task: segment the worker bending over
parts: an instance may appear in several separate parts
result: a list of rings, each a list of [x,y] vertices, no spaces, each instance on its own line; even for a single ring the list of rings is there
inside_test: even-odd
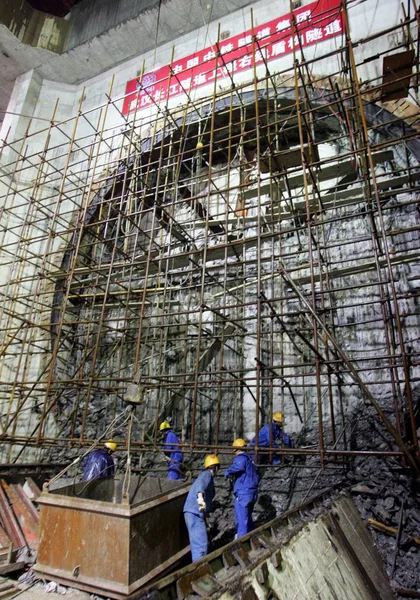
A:
[[[216,455],[207,455],[204,464],[205,468],[192,485],[185,502],[183,510],[185,521],[188,531],[191,549],[192,561],[194,562],[207,555],[208,551],[208,538],[206,522],[206,517],[211,510],[213,501],[215,494],[213,479],[220,467],[220,461]]]
[[[163,437],[163,443],[164,445],[163,450],[165,455],[168,459],[168,471],[167,478],[172,480],[183,479],[182,473],[183,469],[182,460],[183,462],[183,454],[179,447],[180,441],[177,435],[172,430],[172,425],[167,421],[165,421],[160,424],[160,432]]]
[[[261,428],[258,434],[258,447],[262,448],[266,447],[279,448],[284,444],[292,448],[296,447],[294,441],[286,434],[283,431],[282,425],[283,421],[283,415],[280,411],[273,414],[273,419],[272,423],[268,423]],[[259,458],[258,462],[261,464],[269,462],[268,454],[263,453]],[[281,456],[278,454],[274,454],[272,462],[273,465],[277,465],[281,464]],[[250,441],[249,446],[255,446],[255,437]]]
[[[235,456],[232,465],[225,471],[224,475],[234,480],[233,490],[234,498],[234,509],[236,529],[236,537],[241,537],[254,529],[254,524],[252,518],[252,512],[258,496],[258,485],[259,479],[257,469],[246,451],[246,443],[244,439],[240,438],[234,440],[232,445]]]
[[[117,448],[117,444],[112,440],[108,440],[104,445],[104,447],[90,452],[84,459],[82,467],[82,480],[87,481],[109,477],[114,475],[115,471],[115,464],[112,455]]]

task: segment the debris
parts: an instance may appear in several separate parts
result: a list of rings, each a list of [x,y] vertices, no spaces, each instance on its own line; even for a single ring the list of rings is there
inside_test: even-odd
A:
[[[58,583],[51,581],[44,588],[46,592],[51,593],[53,592],[58,594],[65,595],[67,594],[67,588],[58,584]]]
[[[379,530],[393,535],[397,534],[397,528],[387,526],[373,519],[368,519],[367,518],[366,523]],[[406,538],[417,545],[420,545],[420,538],[414,537],[412,537]]]
[[[0,578],[0,599],[3,600],[11,599],[15,597],[18,591],[14,583],[8,579],[2,578]]]
[[[401,596],[419,599],[420,597],[420,592],[414,590],[402,588],[394,588],[394,591]]]
[[[2,566],[10,564],[12,561],[12,555],[13,549],[12,544],[9,538],[4,530],[0,526],[0,565]]]
[[[355,494],[364,494],[376,496],[379,494],[376,490],[372,489],[365,485],[361,484],[356,484],[358,485],[351,487],[351,492]]]
[[[394,508],[395,504],[395,500],[392,496],[388,496],[384,501],[384,505],[385,509],[390,510]]]
[[[391,516],[389,512],[384,509],[382,505],[378,503],[372,507],[372,511],[375,516],[378,517],[384,521],[388,522],[391,520]]]
[[[395,548],[394,558],[393,559],[391,571],[391,578],[393,577],[395,569],[395,567],[398,555],[399,547],[401,539],[403,521],[404,515],[405,499],[403,499],[401,503],[399,523],[396,537]]]
[[[41,492],[40,488],[35,483],[32,478],[28,477],[27,477],[23,486],[23,490],[28,498],[32,501],[36,502],[37,498],[40,496]]]
[[[1,485],[6,495],[12,510],[19,524],[20,530],[24,537],[24,545],[28,546],[31,550],[36,550],[38,546],[39,514],[24,493],[20,484],[8,484],[3,480],[1,480]]]
[[[29,569],[29,570],[22,574],[18,579],[19,584],[22,586],[31,586],[38,581],[40,581],[39,577],[38,577],[32,569]]]

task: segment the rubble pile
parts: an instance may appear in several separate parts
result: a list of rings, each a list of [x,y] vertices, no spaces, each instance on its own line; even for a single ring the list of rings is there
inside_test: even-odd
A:
[[[281,466],[260,466],[260,493],[254,512],[255,526],[263,524],[318,495],[325,509],[342,491],[349,491],[366,527],[370,530],[397,598],[420,597],[420,482],[401,457],[394,454],[399,451],[372,406],[366,405],[356,410],[353,419],[348,419],[347,448],[351,454],[328,457],[321,469],[318,453],[311,455],[310,449],[318,444],[318,429],[307,428],[299,434],[297,449],[308,448],[309,454],[284,456]],[[25,486],[0,482],[0,514],[1,574],[29,568],[36,559],[37,540],[37,524],[36,495],[39,491],[31,480],[27,480]],[[208,520],[211,543],[210,551],[220,548],[234,539],[235,532],[232,495],[229,482],[222,474],[234,458],[224,453],[221,457],[222,468],[215,481],[217,493],[214,510]],[[202,455],[190,459],[189,465],[194,477],[202,470]],[[394,408],[390,398],[382,398],[381,404],[382,409],[391,422]],[[381,457],[365,451],[367,448],[382,452]],[[159,471],[149,474],[156,476],[165,476],[162,466]],[[61,488],[64,481],[63,477],[56,485]],[[326,447],[332,447],[331,441],[327,440]]]
[[[349,449],[361,453],[327,460],[324,469],[320,469],[318,456],[287,457],[281,466],[261,468],[260,494],[254,513],[257,526],[300,504],[322,491],[326,492],[324,504],[344,490],[350,491],[363,520],[372,534],[397,598],[420,597],[420,482],[400,458],[391,455],[378,457],[362,453],[367,447],[385,453],[399,451],[371,406],[365,406],[358,410],[348,433]],[[233,503],[227,483],[220,477],[218,483],[218,498],[219,502],[210,521],[215,549],[233,540],[234,528]],[[318,430],[307,429],[299,447],[309,447],[317,442]],[[393,409],[390,399],[384,398],[381,405],[388,418],[392,419]]]
[[[420,597],[420,482],[410,470],[404,466],[404,460],[390,456],[385,458],[359,455],[355,457],[347,476],[354,498],[354,502],[367,525],[371,530],[377,547],[382,557],[385,567],[398,598]],[[367,440],[377,439],[378,450],[385,452],[398,450],[396,446],[389,442],[384,427],[382,431],[377,418],[370,409],[365,411],[366,418],[360,419],[358,424],[357,447],[361,450],[368,446]],[[389,409],[389,419],[393,410],[385,404],[385,410]],[[410,596],[411,592],[419,594]]]

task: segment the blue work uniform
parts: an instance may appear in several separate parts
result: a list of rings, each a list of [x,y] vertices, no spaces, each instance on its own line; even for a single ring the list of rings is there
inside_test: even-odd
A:
[[[115,469],[114,461],[106,448],[98,449],[88,454],[83,461],[82,470],[82,481],[89,481],[95,479],[101,479],[114,475]]]
[[[270,447],[270,429],[271,427],[271,448],[279,448],[283,443],[291,448],[295,448],[295,443],[288,435],[283,432],[281,425],[273,421],[271,424],[267,424],[262,427],[258,434],[258,447]],[[281,463],[281,456],[276,453],[273,457],[272,465],[277,465]],[[259,458],[259,462],[268,461],[268,455],[263,454]],[[255,437],[249,442],[249,446],[255,446]]]
[[[208,539],[205,516],[211,511],[212,504],[215,494],[215,490],[213,480],[213,476],[210,469],[203,470],[193,484],[186,499],[183,509],[185,521],[188,531],[191,549],[192,560],[193,562],[208,554]],[[200,512],[197,499],[198,493],[202,493],[206,506],[206,512]]]
[[[182,465],[183,455],[178,446],[172,444],[179,444],[180,440],[176,434],[170,430],[165,434],[163,443],[164,443],[163,450],[165,454],[170,460],[168,464],[168,473],[167,478],[174,480],[179,479],[183,479],[181,472]]]
[[[225,477],[232,477],[235,479],[233,491],[235,500],[234,503],[236,530],[237,528],[237,537],[241,537],[254,529],[254,524],[252,518],[252,512],[258,496],[258,486],[259,478],[257,470],[249,455],[244,452],[236,455],[232,464],[225,472]]]

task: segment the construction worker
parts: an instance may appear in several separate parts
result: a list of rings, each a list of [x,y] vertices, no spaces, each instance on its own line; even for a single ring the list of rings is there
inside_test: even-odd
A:
[[[207,555],[208,551],[208,538],[206,521],[206,517],[211,510],[213,501],[215,494],[213,479],[220,467],[220,461],[216,455],[206,455],[204,465],[205,468],[194,482],[187,496],[183,509],[185,521],[188,531],[191,549],[192,561],[198,560],[202,557]]]
[[[87,481],[109,477],[114,475],[115,471],[115,464],[112,455],[117,450],[117,444],[112,440],[108,440],[104,445],[104,447],[90,452],[84,459],[82,467],[82,480]]]
[[[261,448],[267,447],[278,448],[285,444],[291,448],[295,448],[295,443],[288,435],[283,432],[282,423],[283,425],[283,415],[280,411],[273,414],[273,420],[271,424],[264,425],[260,430],[258,434],[258,446]],[[277,465],[281,464],[281,456],[275,453],[273,456],[272,464]],[[268,455],[264,453],[259,458],[259,464],[268,462]],[[255,437],[250,441],[249,446],[255,446]]]
[[[172,480],[183,479],[183,467],[182,463],[183,459],[183,455],[179,447],[180,441],[177,435],[172,430],[171,424],[167,421],[163,421],[160,425],[160,432],[163,437],[163,443],[164,445],[163,450],[165,455],[168,459],[168,471],[167,478]]]
[[[258,486],[259,478],[257,469],[249,455],[246,451],[246,444],[245,440],[241,438],[236,438],[232,445],[235,456],[232,464],[224,473],[225,477],[232,478],[234,481],[233,487],[234,501],[234,508],[236,528],[236,538],[241,537],[254,529],[254,524],[252,518],[252,512],[258,496]]]

